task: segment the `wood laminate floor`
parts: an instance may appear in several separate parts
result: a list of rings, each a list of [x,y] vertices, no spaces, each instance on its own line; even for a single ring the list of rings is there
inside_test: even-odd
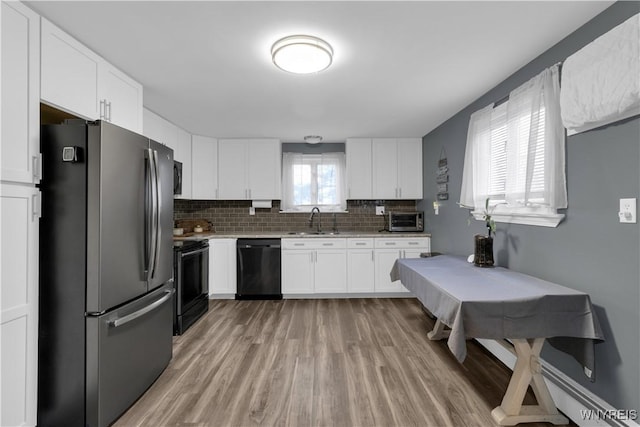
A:
[[[426,337],[435,322],[426,316],[416,298],[401,299],[343,299],[256,301],[215,300],[210,302],[210,311],[182,336],[174,338],[174,357],[165,371],[148,391],[113,426],[190,426],[213,427],[240,426],[452,426],[495,426],[489,411],[500,404],[511,372],[475,342],[468,340],[468,356],[462,365],[449,352],[444,341],[432,342]],[[528,426],[551,426],[543,423]],[[535,403],[530,395],[527,403]]]

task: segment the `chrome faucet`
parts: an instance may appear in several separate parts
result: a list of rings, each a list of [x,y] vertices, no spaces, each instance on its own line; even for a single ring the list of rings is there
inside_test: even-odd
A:
[[[311,209],[311,214],[308,221],[309,225],[309,228],[313,228],[314,217],[317,212],[318,215],[317,232],[321,234],[321,220],[320,211],[318,207],[313,207],[312,211]]]

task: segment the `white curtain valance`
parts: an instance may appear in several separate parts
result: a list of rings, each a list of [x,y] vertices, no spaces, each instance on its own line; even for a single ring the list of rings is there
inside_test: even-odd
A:
[[[637,14],[587,45],[565,60],[562,69],[562,85],[560,101],[563,124],[568,130],[569,135],[585,131],[640,114],[640,14]]]

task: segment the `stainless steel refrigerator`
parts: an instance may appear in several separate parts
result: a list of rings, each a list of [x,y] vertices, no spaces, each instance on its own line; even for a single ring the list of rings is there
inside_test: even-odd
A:
[[[108,426],[142,395],[167,366],[172,356],[173,308],[173,153],[171,149],[145,137],[106,122],[73,120],[60,125],[43,125],[41,129],[41,150],[43,154],[42,215],[40,226],[40,243],[38,417],[38,426]]]

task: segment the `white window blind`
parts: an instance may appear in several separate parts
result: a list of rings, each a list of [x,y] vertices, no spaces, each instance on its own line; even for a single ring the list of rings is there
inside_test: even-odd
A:
[[[482,211],[486,199],[490,198],[490,204],[498,215],[495,219],[500,222],[499,215],[529,215],[558,217],[556,210],[567,207],[564,150],[564,130],[560,122],[559,104],[558,66],[553,66],[510,93],[508,101],[494,108],[490,105],[471,115],[468,134],[460,202],[461,206]]]
[[[504,200],[505,196],[505,189],[507,166],[506,162],[507,156],[506,104],[501,104],[492,111],[491,116],[490,156],[489,171],[489,181],[488,196],[493,200]]]

